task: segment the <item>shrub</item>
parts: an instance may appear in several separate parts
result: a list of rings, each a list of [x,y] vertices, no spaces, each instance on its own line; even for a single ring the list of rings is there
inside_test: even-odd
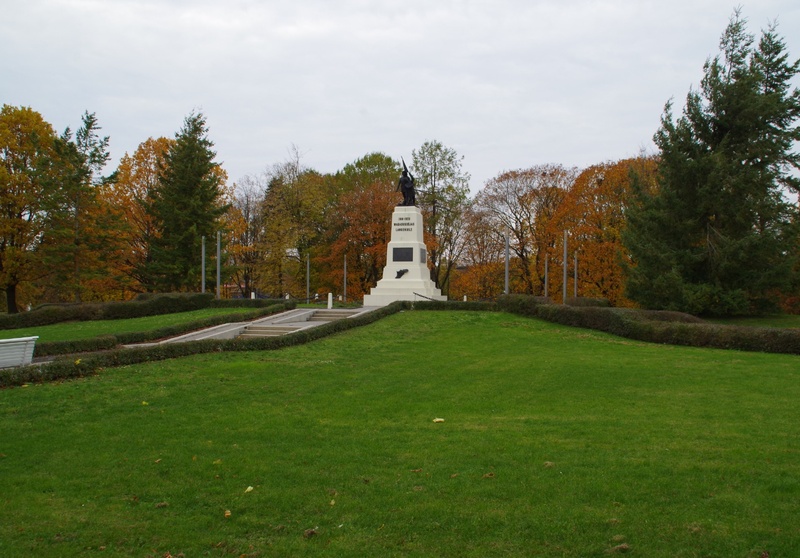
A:
[[[501,295],[497,300],[497,307],[501,310],[525,316],[534,317],[537,315],[537,308],[541,305],[549,304],[550,300],[546,297],[537,297],[526,295],[509,294],[511,295]]]
[[[492,311],[497,310],[497,303],[477,301],[426,301],[413,302],[412,307],[421,310],[454,310],[477,311]]]
[[[604,298],[571,297],[570,297],[566,298],[566,304],[570,306],[585,307],[611,307],[611,304],[609,300]]]

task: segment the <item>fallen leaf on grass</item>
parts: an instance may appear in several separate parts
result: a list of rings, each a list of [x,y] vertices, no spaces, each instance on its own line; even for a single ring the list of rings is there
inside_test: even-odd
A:
[[[441,423],[445,422],[445,419],[441,418],[434,418],[433,421],[435,423]]]
[[[150,404],[146,401],[142,401],[141,404],[143,406],[147,406]]]
[[[231,511],[229,510],[225,510],[224,515],[225,518],[230,518],[231,516]]]
[[[494,472],[490,472],[483,475],[483,478],[493,478],[495,477],[495,473]]]
[[[308,539],[318,534],[316,530],[318,528],[311,528],[313,529],[308,529],[304,531],[304,535],[303,533],[304,538]]]
[[[165,508],[169,506],[170,505],[166,502],[162,502],[155,504],[155,508],[158,509]]]
[[[336,502],[334,502],[336,501],[332,499],[330,502],[330,506],[334,506]]]
[[[254,490],[254,488],[252,486],[248,486],[245,491],[245,493],[248,493]]]
[[[554,467],[555,464],[554,463],[550,461],[547,461],[543,464],[545,468],[550,468]]]

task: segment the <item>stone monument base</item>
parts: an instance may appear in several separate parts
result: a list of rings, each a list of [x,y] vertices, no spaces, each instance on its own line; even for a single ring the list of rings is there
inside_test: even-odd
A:
[[[397,206],[392,216],[392,239],[387,248],[387,263],[384,269],[382,278],[364,299],[364,306],[385,306],[395,301],[413,301],[429,299],[443,301],[448,300],[430,278],[430,272],[427,266],[427,251],[423,241],[423,223],[420,208],[413,206]]]

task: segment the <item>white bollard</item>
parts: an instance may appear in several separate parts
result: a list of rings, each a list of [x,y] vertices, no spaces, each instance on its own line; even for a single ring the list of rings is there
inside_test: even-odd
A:
[[[332,309],[333,307],[333,295],[334,294],[330,293],[328,295],[328,303],[327,307],[328,309]]]
[[[465,302],[467,302],[467,295],[464,295],[463,300]]]
[[[255,292],[251,292],[251,300],[255,300],[256,296],[256,293]]]

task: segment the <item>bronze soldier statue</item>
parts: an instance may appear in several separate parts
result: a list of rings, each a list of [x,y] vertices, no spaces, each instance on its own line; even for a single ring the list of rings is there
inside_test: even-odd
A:
[[[403,195],[403,202],[399,205],[404,206],[415,206],[415,195],[414,178],[408,170],[404,161],[401,156],[401,160],[403,164],[403,169],[401,177],[400,177],[396,191],[401,191]]]

